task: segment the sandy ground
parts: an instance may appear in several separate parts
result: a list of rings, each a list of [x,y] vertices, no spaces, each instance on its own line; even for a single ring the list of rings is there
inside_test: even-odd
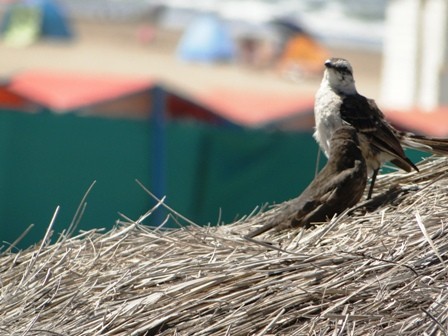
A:
[[[161,32],[156,41],[151,45],[139,43],[136,37],[138,28],[136,24],[106,24],[78,22],[74,24],[78,35],[76,40],[69,43],[42,40],[27,48],[13,48],[0,43],[0,75],[6,77],[18,71],[26,69],[43,69],[86,73],[134,76],[159,79],[187,92],[198,92],[226,87],[263,92],[268,91],[272,93],[313,95],[319,84],[320,78],[310,79],[293,82],[282,77],[273,70],[255,70],[236,65],[209,65],[187,64],[175,59],[174,51],[179,35],[171,32]],[[375,52],[337,48],[329,48],[332,55],[348,58],[353,64],[359,91],[363,94],[374,98],[378,96],[381,65],[381,54]]]

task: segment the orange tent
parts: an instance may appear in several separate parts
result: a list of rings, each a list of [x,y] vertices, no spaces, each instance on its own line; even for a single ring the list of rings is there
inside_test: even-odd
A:
[[[328,59],[329,55],[327,51],[320,44],[307,34],[299,33],[288,40],[279,61],[278,67],[281,73],[297,75],[300,77],[321,74],[325,60]]]

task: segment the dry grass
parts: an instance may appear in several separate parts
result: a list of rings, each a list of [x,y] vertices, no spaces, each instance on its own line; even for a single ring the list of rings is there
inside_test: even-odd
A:
[[[227,226],[203,228],[192,225],[170,231],[154,229],[135,223],[123,223],[108,233],[90,231],[71,238],[66,235],[54,244],[46,244],[48,235],[41,245],[16,253],[5,251],[0,259],[0,334],[17,335],[333,335],[448,335],[448,235],[446,229],[448,214],[447,178],[445,174],[448,161],[440,158],[428,161],[421,166],[421,172],[408,174],[395,173],[380,177],[376,191],[386,191],[391,183],[419,186],[418,190],[403,193],[395,201],[364,215],[359,209],[352,215],[344,214],[315,229],[263,234],[260,239],[271,242],[271,246],[244,240],[242,236],[252,229],[289,211],[285,203]]]

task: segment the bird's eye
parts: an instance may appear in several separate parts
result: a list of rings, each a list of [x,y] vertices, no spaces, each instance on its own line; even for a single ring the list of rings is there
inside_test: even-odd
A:
[[[337,70],[342,73],[345,74],[352,74],[351,70],[347,67],[344,65],[339,65],[338,67],[337,65]]]

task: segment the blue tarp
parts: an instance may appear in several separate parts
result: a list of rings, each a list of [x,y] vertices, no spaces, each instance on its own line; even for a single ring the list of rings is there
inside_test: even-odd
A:
[[[236,51],[235,44],[226,26],[217,16],[207,14],[199,17],[189,26],[182,37],[177,50],[177,55],[181,60],[190,61],[206,62],[223,61],[229,61],[233,59]]]
[[[64,38],[69,38],[73,37],[73,32],[67,16],[63,11],[61,7],[56,5],[53,1],[47,0],[40,0],[38,1],[34,0],[33,2],[41,8],[43,14],[42,21],[41,32],[41,36],[49,37]]]

